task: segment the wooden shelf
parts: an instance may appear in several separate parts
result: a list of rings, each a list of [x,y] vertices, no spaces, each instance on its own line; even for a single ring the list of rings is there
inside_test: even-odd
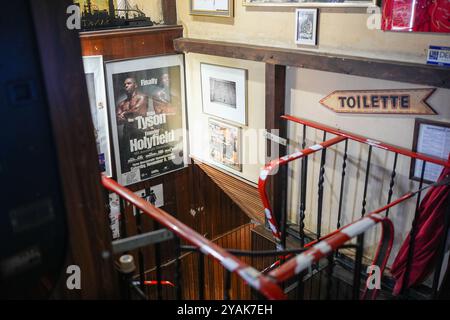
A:
[[[281,65],[347,74],[385,80],[405,82],[444,88],[450,88],[450,70],[447,68],[422,64],[375,59],[352,56],[328,54],[301,50],[279,48],[273,47],[250,45],[246,44],[186,38],[174,39],[174,46],[177,51],[196,53],[264,62],[268,64]]]
[[[169,26],[157,26],[133,28],[124,28],[84,32],[80,33],[80,37],[82,48],[82,56],[99,55],[103,55],[105,61],[120,59],[126,59],[176,53],[173,44],[173,40],[182,37],[183,33],[183,27],[179,25],[173,25]]]

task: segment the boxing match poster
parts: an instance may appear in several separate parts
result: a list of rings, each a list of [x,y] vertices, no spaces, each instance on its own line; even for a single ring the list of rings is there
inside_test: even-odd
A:
[[[117,181],[126,186],[158,176],[184,167],[186,163],[186,140],[184,132],[185,115],[183,55],[171,55],[111,62],[106,63],[106,71],[109,107]]]

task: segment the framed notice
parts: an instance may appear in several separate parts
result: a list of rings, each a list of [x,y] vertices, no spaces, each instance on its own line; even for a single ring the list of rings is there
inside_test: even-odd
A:
[[[233,122],[246,126],[247,118],[247,70],[207,64],[201,63],[201,84],[202,92],[203,112]]]
[[[413,147],[413,151],[445,160],[448,159],[450,151],[450,123],[441,122],[424,119],[416,119],[415,125]],[[425,168],[424,177],[424,181],[428,183],[436,182],[443,168],[444,167],[427,162]],[[410,179],[419,180],[421,176],[423,161],[412,159],[410,173]]]
[[[241,155],[241,135],[240,128],[235,126],[224,123],[210,118],[208,123],[209,139],[209,158],[216,164],[225,169],[232,169],[241,172],[242,170]]]
[[[100,171],[110,177],[112,176],[111,162],[110,145],[108,119],[103,64],[103,56],[85,56],[83,59],[84,68],[92,118],[93,123],[99,162]]]
[[[110,118],[117,177],[118,182],[126,186],[158,176],[185,167],[186,162],[185,113],[185,103],[184,64],[183,55],[170,55],[109,62],[105,64]]]
[[[190,0],[190,14],[193,15],[219,16],[222,17],[233,17],[234,0]]]

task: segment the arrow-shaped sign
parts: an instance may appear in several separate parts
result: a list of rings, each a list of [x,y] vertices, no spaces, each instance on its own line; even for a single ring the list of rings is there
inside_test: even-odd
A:
[[[320,103],[331,110],[338,113],[355,113],[378,114],[409,114],[432,115],[438,114],[428,105],[427,100],[434,92],[436,88],[420,88],[418,89],[403,89],[381,90],[356,90],[334,91],[326,97],[321,100]]]

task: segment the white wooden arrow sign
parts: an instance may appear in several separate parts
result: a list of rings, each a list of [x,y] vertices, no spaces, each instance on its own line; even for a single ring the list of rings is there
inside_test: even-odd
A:
[[[418,89],[367,90],[347,90],[343,91],[339,90],[333,92],[319,102],[331,110],[338,113],[354,113],[377,114],[409,114],[432,115],[437,114],[426,101],[433,93],[437,89],[433,88],[420,88]]]

